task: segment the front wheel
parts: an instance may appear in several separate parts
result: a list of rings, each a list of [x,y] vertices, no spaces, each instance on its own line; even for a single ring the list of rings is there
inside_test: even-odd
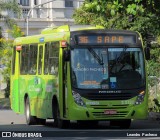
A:
[[[97,127],[99,122],[95,120],[81,120],[77,121],[77,122],[80,127],[84,127],[91,128],[89,127],[96,128]]]
[[[118,126],[123,129],[128,129],[130,127],[131,123],[131,119],[126,119],[128,120],[111,120],[110,123],[111,126]]]
[[[31,117],[30,104],[29,98],[28,96],[25,102],[25,112],[26,122],[29,126],[30,125],[36,124],[36,117],[32,116]]]
[[[38,118],[36,119],[38,124],[42,125],[46,125],[46,119],[42,119]]]
[[[54,126],[60,128],[68,128],[70,124],[70,121],[68,120],[62,120],[60,117],[60,113],[58,105],[54,105],[56,106],[53,106],[53,116],[54,122]]]

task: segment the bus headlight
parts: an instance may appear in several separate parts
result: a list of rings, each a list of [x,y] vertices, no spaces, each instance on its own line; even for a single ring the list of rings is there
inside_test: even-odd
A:
[[[141,91],[137,97],[135,104],[135,105],[139,105],[140,104],[144,101],[145,93],[143,90],[142,93]]]
[[[85,107],[86,106],[83,100],[82,99],[82,98],[79,93],[78,93],[74,91],[72,91],[72,93],[74,100],[77,105],[84,106]]]

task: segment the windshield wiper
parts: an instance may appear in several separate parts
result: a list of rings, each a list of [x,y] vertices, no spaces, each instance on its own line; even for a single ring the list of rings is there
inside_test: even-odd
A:
[[[118,58],[116,56],[116,60],[113,64],[111,70],[112,72],[113,67],[117,65],[118,63],[122,61],[122,60],[125,56],[127,54],[126,51],[128,47],[126,45],[125,47],[124,45],[123,50],[120,54]]]
[[[89,51],[97,61],[100,65],[104,65],[103,58],[102,54],[100,59],[100,56],[92,49],[94,48],[88,48]]]
[[[127,46],[125,46],[124,45],[123,50],[120,54],[118,58],[116,59],[116,63],[120,62],[125,56],[127,53],[126,54]]]
[[[114,64],[113,65],[113,66],[119,62],[121,62],[121,61],[124,57],[126,54],[127,46],[124,46],[123,50],[120,54],[118,58],[116,58],[116,60]]]

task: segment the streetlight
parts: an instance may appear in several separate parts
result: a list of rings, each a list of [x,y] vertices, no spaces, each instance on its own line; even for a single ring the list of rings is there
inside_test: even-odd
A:
[[[26,26],[27,34],[28,37],[28,30],[29,18],[30,14],[33,9],[43,5],[51,2],[55,1],[57,0],[52,0],[38,5],[37,5],[30,9],[27,15],[26,22],[27,22]]]

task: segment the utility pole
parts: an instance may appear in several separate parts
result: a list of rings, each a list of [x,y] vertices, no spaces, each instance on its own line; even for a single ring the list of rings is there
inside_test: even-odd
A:
[[[31,13],[31,12],[33,9],[43,5],[51,2],[55,1],[57,0],[50,0],[50,1],[43,3],[42,3],[31,8],[28,12],[26,20],[27,23],[26,26],[27,37],[29,33],[29,32],[28,28],[29,30],[29,17]]]

